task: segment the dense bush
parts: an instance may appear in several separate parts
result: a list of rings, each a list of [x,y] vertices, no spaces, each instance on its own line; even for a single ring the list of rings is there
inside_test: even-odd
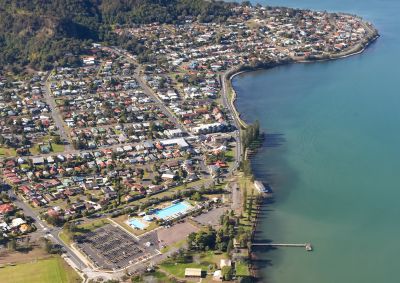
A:
[[[44,70],[52,68],[57,61],[59,65],[74,66],[78,64],[77,55],[87,48],[94,41],[104,42],[114,45],[121,45],[131,51],[149,56],[145,51],[141,43],[129,38],[119,37],[111,30],[112,26],[128,25],[142,23],[158,22],[169,23],[182,21],[188,16],[194,16],[201,21],[223,21],[231,13],[227,3],[201,0],[20,0],[16,1],[10,0],[0,0],[0,68],[5,66],[16,73],[26,66]]]

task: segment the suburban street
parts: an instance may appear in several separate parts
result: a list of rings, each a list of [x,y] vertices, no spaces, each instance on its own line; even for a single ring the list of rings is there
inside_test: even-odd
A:
[[[9,196],[14,200],[15,205],[22,209],[25,215],[30,217],[35,220],[35,223],[37,227],[37,231],[34,233],[37,233],[39,237],[46,237],[56,244],[57,244],[63,247],[64,251],[75,265],[78,269],[82,270],[87,267],[72,250],[66,245],[63,242],[59,237],[59,232],[63,229],[58,227],[51,227],[39,218],[36,214],[30,207],[30,206],[21,200],[19,198],[11,188],[8,192]]]
[[[77,254],[75,250],[64,243],[59,236],[63,228],[50,226],[40,219],[33,209],[16,195],[13,190],[9,190],[9,195],[17,206],[22,209],[25,215],[32,217],[36,223],[37,229],[35,233],[37,237],[46,237],[54,243],[61,246],[66,258],[69,263],[92,279],[101,277],[107,279],[114,279],[119,277],[128,272],[132,274],[145,270],[151,264],[157,264],[175,252],[176,248],[171,249],[168,253],[159,254],[147,261],[130,266],[126,270],[116,271],[113,273],[109,273],[94,269],[88,264],[81,254]],[[228,171],[227,177],[231,176],[232,173],[236,171],[242,159],[242,152],[240,140],[240,125],[236,118],[232,103],[227,99],[226,74],[223,74],[222,85],[222,103],[232,114],[232,121],[237,129],[234,133],[234,137],[236,142],[235,151],[235,162]],[[51,95],[50,84],[48,80],[50,74],[47,75],[45,84],[46,88],[44,96],[51,109],[51,113],[62,139],[68,141],[68,136],[65,130],[61,116],[56,107],[54,99]],[[160,100],[157,95],[153,92],[141,78],[139,68],[135,72],[135,77],[144,91],[156,101],[163,112],[170,119],[175,122],[182,131],[187,132],[181,123]],[[233,182],[229,187],[231,191],[231,209],[236,210],[240,209],[241,205],[241,198],[237,183]],[[74,150],[69,143],[62,154],[77,154],[86,152],[93,153],[93,150]],[[117,144],[106,147],[112,149],[129,145],[134,147],[139,143],[128,143],[124,144]],[[52,152],[48,154],[44,154],[34,155],[37,157],[46,157],[54,155]],[[127,59],[133,61],[129,57],[117,51],[116,52],[127,57]],[[195,186],[194,189],[200,189],[200,186]],[[103,215],[110,216],[110,212]]]
[[[144,90],[145,94],[154,99],[157,103],[157,104],[165,115],[172,121],[175,123],[178,128],[184,132],[189,134],[188,130],[186,128],[178,118],[171,112],[154,92],[141,77],[140,72],[142,71],[139,66],[135,70],[134,77],[137,81],[142,89]],[[115,48],[110,47],[106,49],[109,50],[121,56],[124,56],[126,60],[136,65],[138,65],[138,63],[124,52],[120,51]]]
[[[64,122],[58,110],[54,99],[51,94],[50,84],[49,79],[51,76],[51,72],[48,72],[47,76],[45,78],[45,82],[44,80],[45,85],[44,89],[43,96],[46,102],[49,106],[51,110],[50,112],[60,135],[62,141],[66,143],[64,147],[67,152],[72,148],[70,142],[69,138],[65,130],[64,126]]]
[[[240,132],[241,126],[239,123],[238,118],[240,117],[236,117],[235,112],[234,106],[232,101],[229,101],[228,94],[228,90],[226,84],[227,78],[227,74],[231,71],[227,71],[221,75],[221,81],[222,87],[221,96],[223,105],[229,110],[232,116],[234,125],[235,126],[237,130],[235,132],[236,148],[235,146],[236,152],[236,159],[235,163],[231,169],[232,172],[236,171],[241,162],[243,157],[242,154],[242,150],[240,138]]]

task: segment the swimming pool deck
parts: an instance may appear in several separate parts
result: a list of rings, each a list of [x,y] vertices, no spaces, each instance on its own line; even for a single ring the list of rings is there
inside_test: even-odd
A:
[[[174,203],[169,206],[159,210],[154,213],[158,218],[165,220],[171,220],[186,215],[190,212],[193,211],[194,207],[186,201],[181,201],[183,202]]]
[[[144,222],[137,218],[131,218],[126,221],[126,222],[128,225],[135,229],[143,230],[147,228],[150,225],[145,223]]]

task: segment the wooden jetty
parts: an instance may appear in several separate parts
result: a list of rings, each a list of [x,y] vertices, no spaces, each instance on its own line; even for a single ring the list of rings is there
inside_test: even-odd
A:
[[[297,244],[278,243],[252,243],[252,246],[262,246],[279,247],[303,247],[307,250],[305,251],[312,251],[312,247],[311,243]]]

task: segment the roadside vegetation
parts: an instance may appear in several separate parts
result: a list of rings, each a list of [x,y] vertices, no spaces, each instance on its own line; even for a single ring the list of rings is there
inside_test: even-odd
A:
[[[68,245],[72,244],[74,238],[94,230],[103,226],[110,223],[107,219],[99,219],[97,220],[91,221],[83,223],[78,225],[74,224],[74,222],[66,222],[62,230],[59,235],[62,240]]]

